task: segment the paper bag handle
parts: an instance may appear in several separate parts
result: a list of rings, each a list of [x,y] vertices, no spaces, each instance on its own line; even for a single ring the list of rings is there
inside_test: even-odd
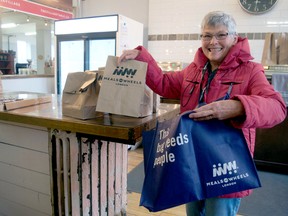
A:
[[[82,85],[79,89],[78,91],[81,92],[81,93],[86,91],[88,87],[89,86],[94,82],[96,78],[92,80],[91,79],[82,84]]]

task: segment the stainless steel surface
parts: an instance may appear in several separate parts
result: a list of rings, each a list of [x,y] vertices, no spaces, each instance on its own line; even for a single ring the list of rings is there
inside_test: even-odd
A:
[[[270,66],[266,66],[264,67],[265,71],[265,74],[268,80],[271,81],[272,77],[272,74],[279,73],[285,73],[283,74],[287,73],[288,75],[288,65],[272,65]]]

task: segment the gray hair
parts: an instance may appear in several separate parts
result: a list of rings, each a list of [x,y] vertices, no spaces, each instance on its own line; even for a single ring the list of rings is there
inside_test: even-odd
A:
[[[211,26],[215,27],[217,25],[222,25],[226,27],[227,27],[228,32],[231,33],[236,34],[237,30],[236,29],[236,23],[233,17],[230,15],[221,11],[212,11],[214,12],[209,12],[203,19],[201,24],[201,28],[202,32],[203,30],[206,26]]]

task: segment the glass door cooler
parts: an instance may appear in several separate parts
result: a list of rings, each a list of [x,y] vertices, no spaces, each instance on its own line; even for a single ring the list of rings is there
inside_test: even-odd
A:
[[[56,36],[56,61],[57,75],[56,79],[57,85],[57,94],[62,94],[63,89],[66,81],[67,74],[71,72],[76,72],[88,70],[97,70],[102,67],[105,67],[107,58],[109,55],[120,56],[125,49],[132,49],[139,45],[143,45],[143,24],[122,15],[115,15],[99,16],[84,18],[80,18],[65,20],[59,20],[55,21],[55,27],[54,31]]]

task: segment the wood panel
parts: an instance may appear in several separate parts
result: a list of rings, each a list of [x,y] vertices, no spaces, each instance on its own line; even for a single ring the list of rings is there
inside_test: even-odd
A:
[[[88,146],[89,142],[85,143],[87,142],[82,141],[81,144],[82,151],[81,152],[81,157],[82,161],[80,161],[80,162],[82,166],[82,172],[80,178],[82,178],[82,188],[79,189],[82,190],[82,208],[83,215],[89,215],[91,204],[89,197],[90,199],[90,167],[89,154],[89,150]]]
[[[48,132],[47,128],[40,127],[29,125],[21,124],[17,124],[4,121],[0,121],[0,142],[9,144],[21,147],[22,148],[32,149],[35,151],[43,152],[44,153],[48,153]],[[34,132],[31,134],[29,133]]]
[[[0,197],[14,203],[14,205],[17,205],[17,208],[21,208],[21,206],[25,206],[27,208],[33,209],[40,212],[48,214],[52,214],[51,208],[50,195],[43,194],[36,191],[34,191],[27,189],[23,187],[14,185],[7,182],[0,181],[0,189],[1,187]],[[9,215],[14,216],[13,214],[7,214]],[[5,205],[1,207],[5,208]]]
[[[51,134],[52,138],[51,147],[52,168],[53,176],[53,193],[52,197],[54,212],[55,215],[73,215],[77,216],[81,215],[86,216],[108,216],[123,215],[126,213],[127,203],[127,146],[119,143],[111,142],[95,139],[94,136],[79,134],[65,132],[65,131],[54,130]]]
[[[6,144],[0,143],[0,162],[4,163],[9,164],[12,166],[21,167],[21,168],[31,170],[36,172],[43,173],[49,175],[49,155],[46,153],[36,151],[29,149],[18,147],[10,144]],[[33,134],[32,131],[31,134]]]
[[[71,170],[70,168],[71,181],[71,206],[73,215],[77,216],[77,212],[79,215],[80,209],[80,196],[79,191],[80,185],[78,179],[78,172],[79,154],[78,154],[80,147],[79,145],[70,145],[70,156],[71,162],[70,161]],[[69,142],[72,143],[78,143],[77,138],[73,135],[75,134],[69,134],[68,137]]]
[[[115,190],[114,186],[115,180],[114,180],[116,165],[117,167],[115,155],[116,155],[116,146],[115,144],[113,145],[108,145],[108,158],[109,156],[108,165],[108,215],[114,215],[115,204],[114,199]]]
[[[6,199],[4,199],[0,197],[0,215],[3,216],[51,216],[51,213],[46,213],[38,211],[22,205],[18,205],[14,203],[16,202],[12,202]]]
[[[48,132],[46,128],[23,125],[10,124],[6,122],[0,121],[0,198],[4,201],[0,203],[0,211],[4,215],[26,215],[52,215],[50,185],[49,155],[48,153]]]
[[[50,195],[50,176],[46,174],[41,173],[32,171],[27,169],[23,169],[20,167],[12,166],[11,164],[3,163],[1,161],[0,166],[0,181],[8,182],[11,184],[17,185],[37,192],[45,194]]]
[[[92,182],[94,182],[94,187],[92,187],[92,199],[93,215],[97,215],[97,214],[99,211],[100,206],[99,205],[99,192],[98,194],[99,186],[98,179],[100,178],[100,174],[98,169],[100,161],[99,159],[100,151],[98,143],[97,145],[92,145],[92,149],[93,155],[91,161],[92,166],[91,170],[92,176]]]

